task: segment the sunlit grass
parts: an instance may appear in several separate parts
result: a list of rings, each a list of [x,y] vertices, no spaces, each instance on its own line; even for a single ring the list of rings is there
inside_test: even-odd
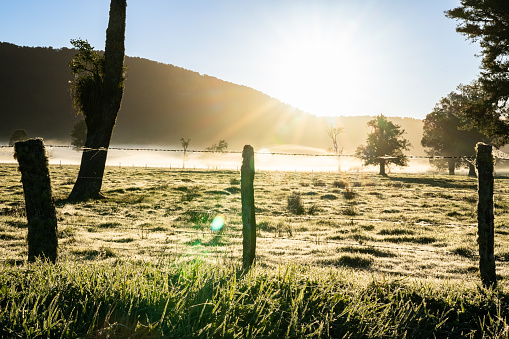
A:
[[[395,278],[373,278],[366,274],[352,273],[343,266],[366,270],[374,260],[364,254],[340,256],[330,263],[335,267],[330,269],[307,268],[289,265],[273,270],[257,268],[245,275],[236,268],[206,264],[198,260],[178,261],[154,264],[137,261],[92,262],[85,264],[64,260],[54,265],[38,262],[25,267],[7,266],[0,267],[0,311],[0,337],[111,337],[120,338],[135,337],[207,338],[214,337],[273,337],[277,338],[314,337],[424,338],[431,337],[461,338],[466,337],[503,337],[507,335],[507,295],[498,291],[489,291],[449,282],[411,281]]]
[[[490,294],[478,288],[476,228],[476,180],[465,176],[394,174],[388,177],[362,173],[346,174],[330,173],[258,172],[255,177],[255,200],[258,229],[256,269],[246,277],[237,272],[242,260],[242,228],[239,173],[235,171],[170,170],[149,168],[107,168],[103,189],[105,199],[70,204],[65,201],[79,168],[70,166],[51,166],[51,176],[58,217],[59,259],[55,267],[40,264],[29,266],[26,262],[26,219],[20,175],[14,165],[1,165],[0,198],[0,258],[3,262],[0,305],[7,308],[0,316],[0,324],[9,324],[1,336],[7,337],[22,333],[24,337],[51,336],[59,332],[69,336],[136,336],[211,337],[215,336],[320,337],[352,336],[381,337],[407,336],[422,337],[451,332],[450,337],[503,335],[507,329],[506,315],[500,308],[506,301],[509,262],[509,179],[504,177],[497,178],[495,190],[495,252],[501,294]],[[222,228],[211,227],[216,216],[222,217]],[[290,282],[280,282],[282,271],[291,276]],[[41,284],[39,297],[35,296],[36,284]],[[83,297],[87,301],[74,306]],[[28,317],[26,310],[36,310]]]

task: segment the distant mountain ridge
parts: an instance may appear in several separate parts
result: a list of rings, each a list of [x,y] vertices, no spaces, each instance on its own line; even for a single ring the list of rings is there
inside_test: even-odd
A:
[[[128,68],[124,97],[113,134],[112,144],[171,147],[180,146],[180,138],[191,138],[190,149],[206,148],[224,138],[230,145],[230,149],[241,149],[244,144],[252,144],[256,149],[275,145],[295,145],[324,149],[332,146],[325,129],[333,122],[346,129],[338,138],[346,153],[352,153],[357,146],[364,143],[368,130],[366,124],[372,117],[318,117],[295,108],[256,90],[178,67],[136,57],[126,57],[125,62]],[[81,118],[73,111],[69,94],[69,83],[73,78],[67,63],[77,50],[67,48],[57,49],[42,47],[22,47],[8,43],[0,43],[0,109],[2,120],[0,127],[0,141],[7,142],[15,128],[24,128],[31,136],[68,143],[70,131],[74,122]],[[409,118],[389,118],[409,132],[406,136],[414,146],[410,153],[418,155],[424,154],[420,142],[422,135],[422,120]]]

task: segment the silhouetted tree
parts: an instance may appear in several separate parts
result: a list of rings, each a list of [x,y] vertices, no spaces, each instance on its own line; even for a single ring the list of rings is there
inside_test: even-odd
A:
[[[15,143],[19,141],[24,141],[29,139],[28,133],[23,129],[16,129],[13,133],[9,141],[9,146],[14,146]]]
[[[228,143],[224,140],[220,140],[218,144],[214,144],[211,146],[206,148],[206,150],[216,152],[223,152],[227,150],[228,148]]]
[[[479,132],[477,128],[470,126],[468,122],[461,119],[461,109],[468,99],[460,94],[453,92],[446,97],[442,98],[440,102],[436,105],[432,112],[428,114],[424,120],[423,135],[421,142],[422,146],[428,149],[425,151],[428,156],[442,156],[451,158],[432,160],[430,162],[435,168],[442,169],[448,168],[449,174],[454,175],[455,169],[465,165],[469,167],[469,176],[475,176],[475,167],[472,161],[459,158],[460,156],[475,157],[475,147],[478,142],[489,142],[488,138]]]
[[[406,132],[400,128],[400,126],[388,121],[384,115],[379,115],[366,124],[372,128],[372,132],[367,135],[366,145],[359,146],[356,151],[356,156],[361,159],[364,165],[379,165],[380,170],[378,174],[386,176],[385,168],[387,164],[392,163],[399,166],[408,166],[408,157],[403,154],[403,150],[408,150],[411,145],[409,141],[401,136]]]
[[[460,84],[455,94],[459,99],[457,100],[461,108],[457,111],[457,115],[465,122],[465,128],[468,129],[476,128],[481,133],[489,139],[491,144],[497,147],[501,147],[509,142],[509,125],[506,120],[507,118],[507,113],[500,115],[502,109],[494,109],[494,105],[490,104],[489,93],[487,93],[478,79],[467,85]]]
[[[340,156],[343,152],[343,148],[340,149],[337,140],[337,136],[344,131],[342,127],[335,127],[331,124],[327,130],[328,137],[329,136],[330,137],[333,145],[332,151],[337,155],[338,155],[338,172],[342,171],[341,170],[341,160]]]
[[[100,55],[84,40],[72,40],[73,45],[79,49],[79,53],[71,60],[70,65],[72,71],[76,76],[72,88],[73,97],[75,106],[84,116],[87,128],[87,137],[85,143],[86,148],[83,152],[78,178],[69,197],[70,200],[79,200],[102,197],[100,193],[107,155],[107,151],[110,144],[111,137],[122,98],[124,86],[124,52],[126,5],[126,0],[111,0],[104,55]]]
[[[181,138],[181,144],[183,148],[183,168],[185,168],[185,164],[187,152],[188,147],[191,139],[188,138],[187,140],[183,138]]]
[[[478,100],[469,101],[469,109],[465,111],[483,133],[493,139],[497,137],[505,139],[505,144],[509,138],[508,102],[509,98],[509,1],[460,0],[460,6],[445,12],[447,17],[458,20],[456,31],[464,35],[472,41],[480,43],[482,60],[479,81],[474,85],[480,88],[471,88],[477,91],[482,91],[484,95],[478,96]]]
[[[70,133],[71,141],[71,145],[78,149],[84,146],[86,141],[87,131],[86,122],[82,119],[74,123],[73,128]]]

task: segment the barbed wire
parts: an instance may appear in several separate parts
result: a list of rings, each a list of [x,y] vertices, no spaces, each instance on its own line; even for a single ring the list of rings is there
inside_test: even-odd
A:
[[[163,152],[195,153],[231,154],[242,154],[242,151],[216,150],[189,150],[170,148],[142,148],[120,147],[97,148],[77,147],[70,145],[44,145],[48,148],[65,148],[74,150],[91,151],[106,151],[111,150],[134,151]],[[329,153],[325,154],[299,153],[278,152],[262,151],[263,152],[258,151],[257,154],[262,155],[302,156],[317,157],[359,157],[354,154],[333,154]],[[472,160],[474,157],[470,155],[458,156],[426,156],[406,155],[405,157],[409,159],[429,159],[433,160],[452,159]],[[497,149],[493,149],[493,155],[500,160],[509,160],[509,154],[503,152]],[[376,157],[380,159],[397,159],[402,157],[397,157],[388,155]],[[0,148],[11,148],[15,146],[4,145],[0,145]]]

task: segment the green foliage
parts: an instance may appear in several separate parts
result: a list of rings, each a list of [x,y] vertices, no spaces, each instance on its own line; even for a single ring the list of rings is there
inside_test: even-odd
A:
[[[78,75],[84,73],[92,75],[92,76],[101,77],[103,73],[104,56],[95,51],[91,45],[86,40],[78,39],[71,39],[71,43],[79,52],[70,60],[69,67],[71,68],[72,74]]]
[[[27,132],[23,129],[16,129],[13,133],[9,141],[9,146],[14,146],[15,143],[19,141],[24,141],[28,139],[29,137]]]
[[[503,138],[507,141],[507,134],[509,130],[509,125],[506,119],[508,113],[509,87],[509,78],[506,74],[509,70],[509,9],[507,1],[484,1],[462,0],[461,5],[453,9],[446,11],[446,16],[458,21],[456,31],[464,35],[471,40],[480,43],[482,60],[481,65],[481,72],[478,84],[483,94],[483,99],[470,105],[469,114],[480,128],[484,129],[493,137],[497,136]]]
[[[69,64],[72,74],[76,75],[71,87],[71,96],[73,100],[73,105],[77,112],[84,114],[87,120],[88,113],[98,109],[99,99],[103,91],[104,63],[104,55],[98,53],[86,40],[76,39],[72,39],[71,44],[78,49],[78,53],[72,58]]]
[[[411,145],[408,140],[401,136],[406,132],[397,125],[388,120],[384,115],[380,115],[368,122],[367,125],[372,128],[372,132],[367,136],[366,145],[359,146],[356,151],[356,156],[362,160],[364,165],[380,165],[380,174],[385,174],[385,164],[392,163],[398,166],[408,166],[408,157],[403,154],[403,150],[408,150]]]
[[[475,157],[475,145],[479,142],[489,142],[490,140],[475,127],[471,125],[462,112],[465,107],[472,98],[464,93],[453,92],[441,99],[432,112],[427,115],[424,121],[423,132],[423,136],[421,142],[422,146],[427,147],[426,154],[429,156],[438,156],[453,157],[464,156]],[[431,164],[439,169],[446,169],[449,165],[450,171],[461,166],[468,166],[469,163],[461,159],[453,159],[430,160]]]

